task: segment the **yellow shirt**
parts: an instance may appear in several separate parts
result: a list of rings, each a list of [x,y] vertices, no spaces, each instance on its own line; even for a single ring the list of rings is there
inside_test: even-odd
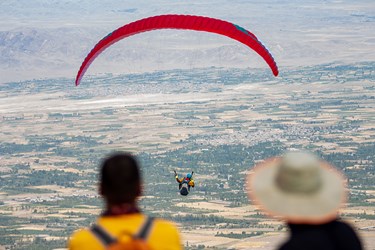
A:
[[[133,235],[138,232],[145,220],[145,215],[138,213],[132,214],[114,216],[106,216],[100,217],[96,223],[103,227],[107,232],[116,238],[118,238],[122,241],[130,240],[129,234]],[[165,220],[156,218],[153,222],[147,241],[151,248],[155,250],[161,249],[166,250],[178,250],[182,249],[180,237],[178,230],[172,223]],[[68,244],[69,250],[101,250],[105,249],[96,237],[87,229],[82,229],[72,234]],[[129,232],[127,234],[123,232]]]

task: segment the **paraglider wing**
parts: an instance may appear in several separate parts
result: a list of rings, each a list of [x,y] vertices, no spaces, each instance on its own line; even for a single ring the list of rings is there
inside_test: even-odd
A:
[[[246,45],[255,51],[264,59],[271,69],[274,75],[278,76],[278,68],[272,56],[262,43],[258,40],[256,36],[249,31],[239,26],[226,21],[202,16],[180,15],[174,15],[163,15],[145,18],[125,25],[112,32],[97,43],[84,60],[77,74],[75,84],[78,86],[84,74],[92,62],[100,53],[113,44],[122,39],[136,34],[148,31],[160,29],[183,29],[210,32],[226,36],[236,40]]]

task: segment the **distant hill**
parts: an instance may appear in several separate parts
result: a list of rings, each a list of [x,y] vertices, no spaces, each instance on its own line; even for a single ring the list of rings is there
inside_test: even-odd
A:
[[[216,1],[194,2],[164,1],[160,0],[151,2],[137,1],[53,1],[39,0],[31,1],[21,0],[19,1],[1,1],[0,6],[0,83],[29,79],[38,79],[50,77],[74,77],[82,61],[94,44],[111,31],[127,23],[144,17],[168,13],[178,13],[210,16],[227,20],[236,23],[253,31],[271,51],[280,67],[290,67],[306,65],[313,65],[330,62],[369,61],[375,58],[373,32],[374,16],[368,11],[372,1],[357,1],[355,5],[348,1],[325,1],[324,3],[291,1],[270,1],[258,3],[247,1]],[[121,42],[104,53],[91,67],[88,74],[105,73],[123,73],[153,71],[165,69],[207,67],[211,66],[226,67],[267,67],[260,58],[240,44],[226,38],[215,35],[196,32],[168,31],[158,31],[138,35]],[[295,8],[293,16],[289,14],[290,8]]]

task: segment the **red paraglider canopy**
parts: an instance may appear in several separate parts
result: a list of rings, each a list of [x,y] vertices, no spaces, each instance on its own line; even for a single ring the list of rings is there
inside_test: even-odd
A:
[[[97,43],[84,60],[77,74],[75,84],[78,86],[84,74],[92,62],[100,53],[113,44],[122,39],[136,34],[148,31],[160,29],[181,29],[201,31],[215,33],[229,37],[238,41],[246,45],[255,51],[264,59],[271,69],[275,77],[278,75],[278,68],[272,56],[262,43],[258,40],[256,36],[249,31],[239,26],[226,21],[221,20],[208,17],[185,15],[177,15],[171,14],[169,15],[163,15],[145,18],[125,25],[112,32]]]

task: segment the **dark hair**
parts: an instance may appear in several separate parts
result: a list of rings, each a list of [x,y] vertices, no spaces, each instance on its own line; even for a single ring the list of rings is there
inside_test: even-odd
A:
[[[130,154],[126,153],[116,153],[103,161],[100,172],[100,179],[101,193],[109,204],[118,205],[118,204],[134,202],[138,195],[140,195],[141,177],[139,170],[138,162],[135,157]]]

